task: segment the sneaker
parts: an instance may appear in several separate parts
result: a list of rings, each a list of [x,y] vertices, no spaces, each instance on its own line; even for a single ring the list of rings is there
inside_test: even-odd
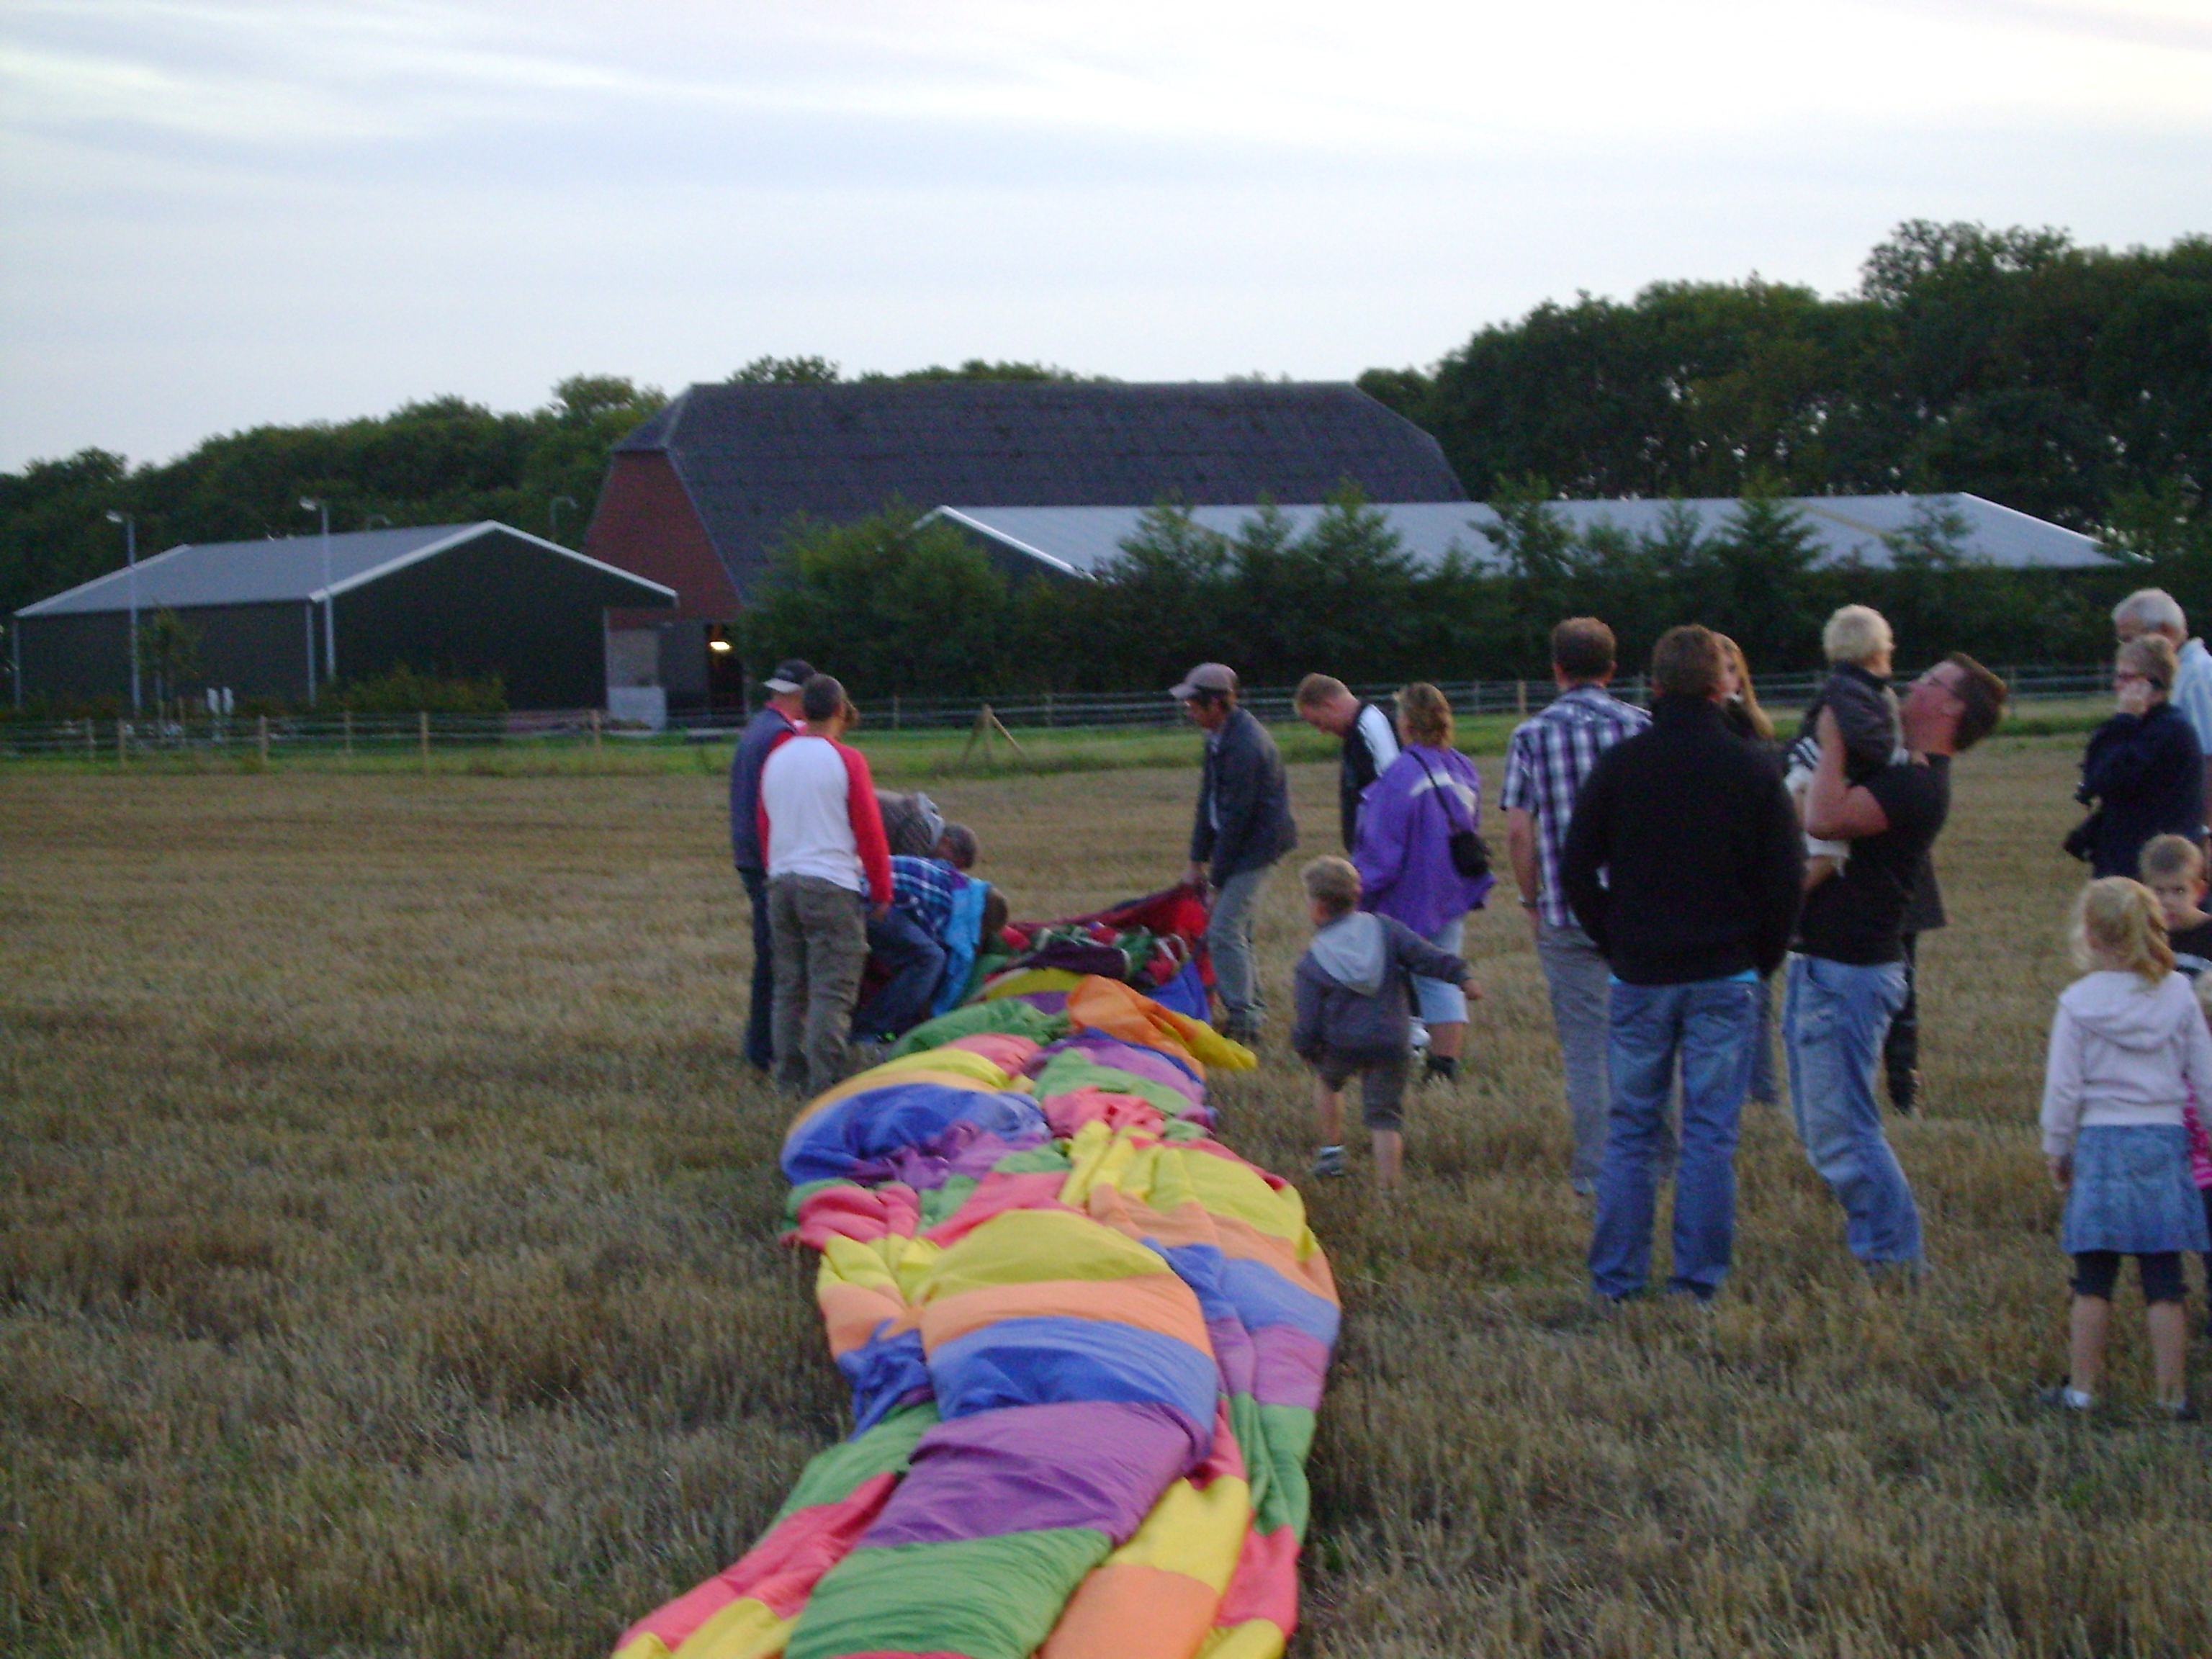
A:
[[[1260,1042],[1261,1028],[1257,1021],[1231,1016],[1224,1019],[1215,1027],[1219,1035],[1229,1040],[1256,1050]]]
[[[1340,1145],[1322,1147],[1312,1164],[1312,1174],[1317,1177],[1341,1177],[1347,1173],[1345,1149]]]
[[[2194,1424],[2200,1420],[2199,1413],[2191,1401],[2185,1398],[2178,1401],[2161,1402],[2161,1410],[2170,1421],[2179,1424]]]
[[[2094,1396],[2075,1389],[2069,1383],[2063,1382],[2039,1391],[2036,1397],[2039,1404],[2052,1409],[2077,1413],[2089,1412],[2096,1404]]]
[[[1915,1110],[1920,1084],[1920,1073],[1916,1070],[1890,1073],[1887,1079],[1887,1087],[1893,1109],[1901,1115],[1910,1115]]]
[[[1457,1073],[1457,1057],[1443,1056],[1430,1053],[1425,1055],[1423,1074],[1423,1083],[1440,1081],[1449,1084],[1455,1080]]]

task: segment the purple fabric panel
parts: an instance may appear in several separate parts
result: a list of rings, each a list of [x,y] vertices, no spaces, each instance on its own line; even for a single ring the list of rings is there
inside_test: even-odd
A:
[[[1057,1015],[1065,1013],[1068,993],[1060,991],[1024,994],[1007,999],[1026,1004],[1048,1014]]]
[[[1176,1090],[1196,1103],[1203,1100],[1204,1089],[1186,1069],[1158,1050],[1131,1044],[1096,1034],[1082,1034],[1057,1042],[1034,1057],[1027,1073],[1033,1077],[1040,1073],[1053,1054],[1071,1049],[1083,1054],[1095,1064],[1124,1071]]]
[[[1199,1462],[1207,1437],[1179,1410],[1154,1403],[1071,1402],[1009,1407],[939,1425],[927,1431],[915,1449],[909,1471],[858,1547],[958,1540],[1052,1528],[1092,1528],[1105,1532],[1117,1547],[1127,1540],[1168,1484]]]
[[[1331,1353],[1330,1346],[1294,1326],[1280,1324],[1263,1327],[1251,1335],[1256,1359],[1251,1392],[1258,1403],[1318,1409]]]
[[[1233,1317],[1209,1317],[1206,1326],[1224,1394],[1253,1393],[1258,1357],[1252,1334]]]
[[[954,1176],[981,1176],[989,1171],[1000,1158],[1013,1152],[1042,1144],[1048,1137],[1043,1133],[1006,1138],[990,1132],[970,1133],[963,1137],[949,1135],[931,1148],[907,1148],[882,1161],[888,1172],[884,1178],[902,1182],[919,1191],[938,1189]]]

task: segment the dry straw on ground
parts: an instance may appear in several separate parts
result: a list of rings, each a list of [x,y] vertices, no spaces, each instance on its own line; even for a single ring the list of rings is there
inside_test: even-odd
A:
[[[33,1655],[600,1655],[625,1621],[742,1552],[841,1413],[800,1270],[772,1244],[781,1195],[771,1158],[785,1113],[736,1062],[746,936],[714,778],[207,775],[0,779],[0,1646]],[[1595,1319],[1583,1301],[1583,1214],[1566,1191],[1554,1045],[1521,918],[1508,902],[1469,930],[1492,994],[1476,1017],[1472,1080],[1416,1102],[1406,1201],[1378,1215],[1355,1180],[1312,1194],[1349,1311],[1317,1446],[1304,1654],[2201,1655],[2212,1650],[2212,1437],[2149,1421],[2136,1304],[2123,1303],[2113,1410],[2087,1424],[2050,1420],[2025,1398],[2057,1364],[2063,1278],[2031,1126],[2050,997],[2067,976],[2057,923],[2078,870],[2059,858],[2071,745],[2022,744],[1970,758],[1942,855],[1954,926],[1926,944],[1928,1112],[1896,1132],[1927,1211],[1936,1279],[1917,1292],[1875,1293],[1850,1267],[1834,1212],[1773,1112],[1747,1122],[1738,1272],[1711,1316],[1658,1305]],[[1067,911],[1158,885],[1177,867],[1192,778],[1166,769],[945,785],[1024,915]],[[1304,1084],[1281,1050],[1281,990],[1303,933],[1288,878],[1270,892],[1261,939],[1279,1006],[1264,1069],[1222,1085],[1231,1139],[1275,1168],[1302,1168]],[[1302,766],[1294,782],[1310,848],[1333,845],[1332,775]]]

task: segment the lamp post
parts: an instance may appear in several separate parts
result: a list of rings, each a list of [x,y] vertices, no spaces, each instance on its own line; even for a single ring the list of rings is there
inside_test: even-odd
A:
[[[320,522],[321,581],[325,611],[324,623],[325,666],[328,681],[334,684],[337,677],[335,651],[334,617],[334,599],[330,591],[331,580],[330,544],[329,503],[326,498],[302,497],[299,503],[302,510],[319,512]],[[310,660],[310,690],[313,695],[313,668]]]
[[[565,495],[555,495],[549,502],[549,521],[550,538],[557,542],[560,509],[564,506],[573,510],[578,506],[574,499]]]
[[[131,701],[134,719],[141,714],[141,694],[138,635],[138,593],[136,577],[136,543],[135,514],[109,509],[104,515],[108,522],[122,525],[125,530],[129,627]]]

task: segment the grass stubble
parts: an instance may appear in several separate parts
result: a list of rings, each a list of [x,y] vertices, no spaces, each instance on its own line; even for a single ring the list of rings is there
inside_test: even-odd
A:
[[[748,936],[714,778],[206,775],[0,778],[0,1649],[40,1655],[602,1655],[624,1623],[743,1552],[811,1455],[842,1431],[843,1387],[824,1357],[803,1263],[777,1249],[779,1104],[738,1061]],[[2063,1269],[2032,1127],[2051,997],[2069,978],[2057,924],[2079,871],[2062,858],[2072,743],[2002,741],[1963,763],[1942,862],[1953,926],[1923,941],[1926,1113],[1892,1130],[1924,1208],[1936,1277],[1912,1291],[1870,1290],[1841,1249],[1839,1218],[1778,1112],[1747,1110],[1736,1272],[1712,1313],[1650,1304],[1599,1317],[1583,1295],[1586,1217],[1561,1178],[1568,1145],[1542,981],[1510,895],[1469,928],[1485,982],[1468,1082],[1415,1100],[1405,1201],[1377,1212],[1358,1180],[1307,1189],[1348,1311],[1312,1462],[1316,1504],[1297,1655],[2200,1655],[2212,1651],[2212,1433],[2151,1422],[2138,1303],[2123,1294],[2111,1409],[2088,1425],[2050,1420],[2026,1396],[2059,1365]],[[1178,866],[1194,779],[1167,769],[942,784],[1024,915],[1067,913],[1159,885]],[[1288,969],[1306,933],[1288,869],[1267,892],[1260,942],[1276,1006],[1262,1070],[1218,1082],[1232,1143],[1286,1174],[1304,1169],[1305,1082],[1283,1047]],[[1333,768],[1300,766],[1292,784],[1309,849],[1334,847]]]

